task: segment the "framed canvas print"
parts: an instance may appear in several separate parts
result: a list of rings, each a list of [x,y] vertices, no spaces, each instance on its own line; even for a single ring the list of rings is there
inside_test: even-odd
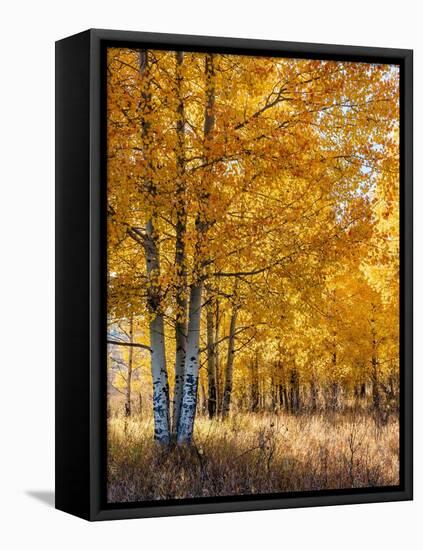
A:
[[[97,30],[89,30],[56,43],[56,508],[92,520],[402,500],[412,499],[412,51],[402,50]]]

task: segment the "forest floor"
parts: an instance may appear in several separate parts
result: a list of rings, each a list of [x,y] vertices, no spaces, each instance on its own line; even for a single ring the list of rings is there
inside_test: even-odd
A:
[[[121,502],[239,495],[399,485],[399,421],[394,415],[384,424],[377,423],[370,413],[326,413],[302,415],[241,413],[231,416],[227,421],[211,420],[202,415],[196,418],[195,443],[191,448],[172,447],[164,450],[153,441],[153,421],[135,415],[129,419],[119,415],[109,418],[108,439],[108,502]]]

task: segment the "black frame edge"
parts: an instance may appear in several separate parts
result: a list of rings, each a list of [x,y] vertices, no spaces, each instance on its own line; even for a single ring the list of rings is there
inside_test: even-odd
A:
[[[161,45],[178,48],[187,47],[188,51],[194,48],[206,48],[210,51],[230,50],[231,49],[249,51],[253,50],[258,54],[274,50],[280,53],[285,53],[291,57],[300,56],[306,56],[310,58],[323,58],[328,55],[333,59],[344,56],[358,58],[382,57],[391,59],[394,64],[396,59],[399,63],[414,51],[410,49],[341,45],[318,43],[296,42],[242,38],[176,34],[132,31],[121,31],[93,28],[90,31],[94,40],[117,42],[140,42],[144,44]]]
[[[89,280],[88,267],[89,253],[88,240],[89,206],[89,167],[90,163],[88,143],[89,137],[89,89],[90,61],[89,54],[90,32],[84,32],[69,38],[56,42],[56,61],[55,65],[56,99],[55,109],[56,123],[55,159],[56,263],[56,342],[55,375],[55,508],[83,518],[89,519],[90,474],[89,457],[89,403],[90,399],[88,346],[89,340],[89,320],[88,315],[89,299],[88,284]]]
[[[91,519],[94,521],[102,521],[120,519],[129,519],[155,517],[160,517],[238,512],[264,511],[268,510],[333,506],[372,503],[379,503],[412,500],[411,496],[405,491],[397,491],[393,490],[385,493],[367,493],[352,495],[336,495],[286,498],[262,500],[240,501],[228,501],[221,503],[175,504],[157,507],[152,506],[140,508],[124,508],[101,510]]]
[[[408,500],[413,500],[413,50],[406,50],[404,54],[401,69],[402,73],[400,107],[401,112],[400,121],[400,154],[401,186],[403,194],[400,206],[400,257],[401,283],[406,285],[403,291],[401,338],[403,372],[402,385],[402,398],[406,395],[406,401],[401,404],[402,419],[400,424],[403,447],[402,465],[404,469],[403,476],[404,492]]]

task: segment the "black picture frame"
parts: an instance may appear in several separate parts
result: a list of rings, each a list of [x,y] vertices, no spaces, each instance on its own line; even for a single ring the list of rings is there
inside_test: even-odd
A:
[[[412,126],[413,50],[269,41],[92,29],[58,41],[56,48],[56,508],[88,520],[100,520],[332,505],[411,500],[413,492],[412,434],[413,430],[412,360],[413,354],[412,284],[412,176],[413,134]],[[110,505],[105,501],[105,444],[106,424],[105,401],[106,300],[105,207],[105,134],[104,51],[112,45],[204,52],[210,51],[243,54],[356,61],[399,64],[400,68],[400,344],[401,355],[400,384],[400,485],[396,487],[338,490],[294,494],[250,496]]]

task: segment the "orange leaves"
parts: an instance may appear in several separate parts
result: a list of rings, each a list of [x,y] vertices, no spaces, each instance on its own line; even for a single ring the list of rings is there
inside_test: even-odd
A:
[[[340,348],[358,360],[366,345],[369,300],[376,302],[392,324],[381,322],[384,334],[395,334],[387,304],[396,312],[398,252],[398,72],[395,67],[328,61],[223,55],[213,55],[213,71],[207,77],[205,53],[188,52],[178,59],[175,52],[148,51],[149,71],[141,70],[139,51],[120,48],[109,49],[108,72],[108,200],[111,211],[108,224],[110,289],[109,308],[123,314],[133,304],[146,315],[145,294],[154,285],[170,324],[183,314],[176,303],[181,281],[186,275],[187,285],[202,271],[209,292],[215,292],[221,299],[222,312],[229,311],[234,299],[234,279],[238,280],[239,323],[255,326],[257,333],[245,331],[253,342],[274,344],[278,337],[301,358],[304,370],[311,359],[323,369],[333,328],[337,328]],[[161,268],[147,278],[142,234],[149,219],[154,219]],[[176,235],[178,231],[183,263],[175,266]],[[337,296],[332,311],[328,301],[334,288]]]

